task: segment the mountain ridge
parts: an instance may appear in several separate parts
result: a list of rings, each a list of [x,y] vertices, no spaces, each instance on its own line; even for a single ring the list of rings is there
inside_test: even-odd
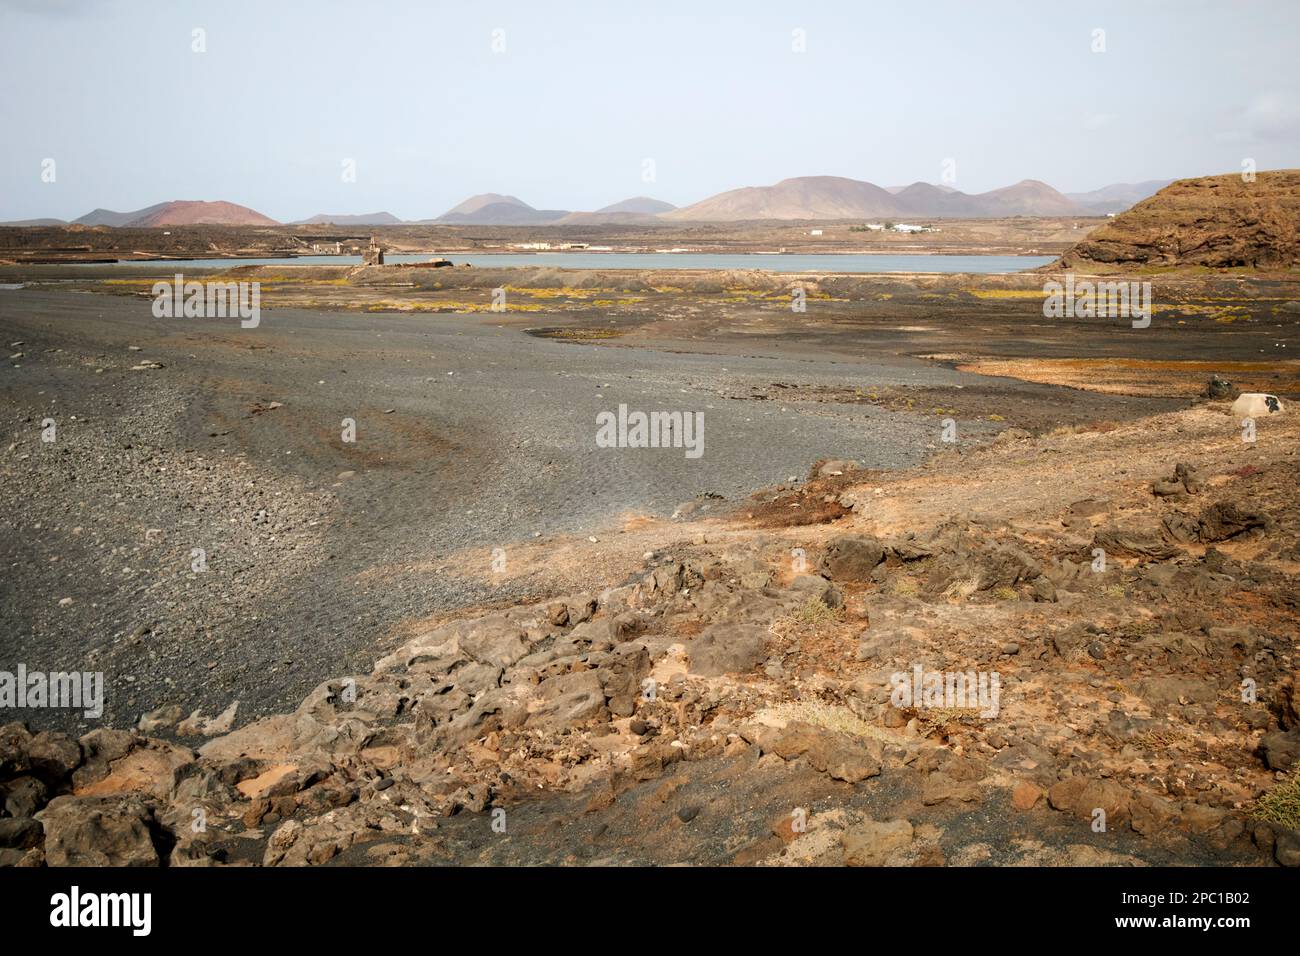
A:
[[[948,185],[920,182],[883,188],[867,181],[834,176],[790,177],[770,186],[750,186],[724,191],[683,207],[645,196],[636,196],[589,211],[537,209],[512,194],[477,193],[433,219],[405,220],[389,212],[319,214],[293,221],[288,225],[388,226],[404,224],[507,225],[578,225],[631,224],[666,221],[818,220],[915,217],[926,218],[996,218],[1020,216],[1097,216],[1120,213],[1175,181],[1155,180],[1112,184],[1084,192],[1062,193],[1040,180],[1027,179],[1013,185],[970,195]],[[172,200],[124,213],[100,207],[70,222],[52,217],[0,222],[7,227],[72,225],[145,228],[174,225],[280,225],[277,221],[253,209],[224,201],[192,201]]]
[[[920,181],[892,192],[865,181],[844,177],[814,176],[789,178],[772,186],[746,187],[724,192],[662,216],[666,219],[689,221],[734,221],[772,219],[801,220],[822,220],[910,216],[930,218],[989,218],[1014,216],[1087,215],[1088,211],[1042,181],[1028,179],[1006,187],[974,195]]]
[[[1150,197],[1176,180],[1170,179],[1160,179],[1131,183],[1115,183],[1090,191],[1064,194],[1069,198],[1089,209],[1101,214],[1112,214],[1121,212]]]
[[[205,225],[280,225],[281,223],[250,208],[225,201],[172,200],[129,212],[120,212],[99,208],[73,221],[77,225],[137,228],[154,228],[166,226]]]
[[[400,218],[386,211],[358,214],[317,214],[306,219],[294,221],[289,225],[327,225],[349,226],[372,225],[398,225],[404,223]]]

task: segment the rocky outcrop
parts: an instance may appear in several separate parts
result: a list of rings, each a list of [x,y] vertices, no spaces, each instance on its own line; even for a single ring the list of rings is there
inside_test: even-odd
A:
[[[1177,181],[1092,232],[1048,268],[1093,271],[1121,270],[1138,267],[1183,267],[1288,269],[1300,262],[1300,169],[1256,173],[1253,181],[1245,181],[1240,173]]]
[[[157,826],[152,807],[138,795],[83,798],[64,796],[55,799],[36,818],[45,830],[44,850],[46,863],[50,866],[158,866],[163,848],[155,843],[154,831]]]

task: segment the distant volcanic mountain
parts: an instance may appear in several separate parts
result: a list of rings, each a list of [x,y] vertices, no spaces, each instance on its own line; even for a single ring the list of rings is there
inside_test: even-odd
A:
[[[567,210],[537,210],[515,197],[492,193],[486,193],[469,198],[433,221],[439,223],[454,224],[501,225],[528,225],[552,223],[570,214]]]
[[[648,197],[634,197],[601,208],[593,212],[572,212],[556,222],[560,225],[636,224],[654,220],[662,214],[677,209],[672,204]]]
[[[672,211],[678,208],[670,203],[644,196],[640,196],[627,199],[601,208],[594,212],[601,214],[612,214],[625,213],[655,215]]]
[[[53,218],[36,218],[38,219],[16,220],[0,222],[0,227],[32,227],[55,226],[64,226],[68,223],[64,220]]]
[[[249,208],[224,201],[178,201],[161,203],[131,212],[116,212],[104,209],[98,209],[74,221],[80,225],[142,228],[201,225],[250,226],[274,226],[280,223]]]
[[[885,187],[886,191],[895,195],[910,187],[908,186],[893,186],[889,187]],[[933,188],[945,193],[949,193],[958,191],[953,187],[942,185],[934,184]]]
[[[1300,265],[1300,169],[1258,172],[1252,182],[1244,182],[1240,173],[1179,180],[1094,230],[1051,267],[1101,271],[1152,266],[1166,267],[1195,266],[1215,268],[1248,267],[1264,269],[1289,269]]]
[[[1092,191],[1064,194],[1070,199],[1078,203],[1096,214],[1102,215],[1121,212],[1156,193],[1173,182],[1173,180],[1150,180],[1137,183],[1127,183],[1113,184]]]
[[[1039,180],[1025,180],[1008,187],[971,195],[946,185],[921,182],[883,188],[868,182],[835,175],[788,178],[774,185],[733,189],[681,208],[648,196],[636,196],[590,211],[537,209],[511,194],[485,193],[472,196],[435,219],[418,220],[418,224],[509,226],[644,224],[656,221],[851,220],[1099,216],[1119,212],[1148,197],[1168,183],[1162,180],[1115,184],[1087,192],[1063,194]],[[146,228],[201,225],[272,226],[280,223],[250,208],[223,201],[172,201],[125,213],[101,208],[74,220],[74,225]],[[362,214],[318,214],[291,225],[334,225],[342,227],[395,226],[407,222],[386,211]],[[34,219],[0,225],[60,225],[58,219]]]
[[[1076,216],[1086,214],[1086,210],[1047,184],[1037,180],[1024,180],[1014,185],[966,197],[971,201],[972,211],[969,215],[987,217],[1035,216]]]
[[[980,214],[974,210],[973,197],[954,189],[922,182],[917,182],[907,186],[889,190],[896,200],[903,207],[905,215],[918,215],[956,218]]]
[[[664,215],[665,219],[729,221],[770,219],[813,220],[914,217],[981,218],[1020,216],[1087,215],[1087,210],[1044,183],[1029,179],[1005,188],[974,195],[927,183],[917,183],[891,191],[867,182],[840,177],[818,176],[787,179],[773,186],[744,188],[729,191]]]
[[[537,209],[511,194],[485,193],[472,196],[435,219],[418,220],[418,224],[513,226],[643,224],[656,221],[835,220],[1099,216],[1124,210],[1167,184],[1165,180],[1115,184],[1088,192],[1063,194],[1036,179],[978,194],[967,194],[947,185],[920,182],[887,188],[841,176],[792,177],[771,186],[735,188],[682,208],[652,197],[636,196],[590,211]],[[273,226],[280,223],[250,208],[223,201],[171,201],[124,213],[100,208],[73,221],[73,225],[145,228],[200,225]],[[407,222],[386,211],[362,214],[318,214],[291,225],[334,225],[342,227],[395,226]],[[58,219],[34,219],[0,225],[26,226],[65,224]]]
[[[90,226],[103,226],[122,227],[130,225],[133,220],[152,215],[163,209],[168,204],[161,203],[131,212],[117,212],[101,208],[96,209],[89,213],[74,220],[75,224]]]
[[[802,219],[823,220],[904,215],[908,210],[884,189],[869,183],[841,177],[817,176],[787,179],[773,186],[741,188],[725,192],[666,214],[663,218],[675,220],[731,221],[769,219]]]
[[[309,218],[295,222],[294,225],[304,225],[327,224],[342,226],[393,225],[401,224],[402,220],[387,211],[365,214],[318,214]]]

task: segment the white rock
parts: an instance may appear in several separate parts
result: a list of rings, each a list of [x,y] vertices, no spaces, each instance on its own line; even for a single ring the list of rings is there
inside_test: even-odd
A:
[[[1283,412],[1283,406],[1275,395],[1264,393],[1242,393],[1234,402],[1231,408],[1231,413],[1234,419],[1255,418],[1267,417],[1273,414],[1279,414]]]

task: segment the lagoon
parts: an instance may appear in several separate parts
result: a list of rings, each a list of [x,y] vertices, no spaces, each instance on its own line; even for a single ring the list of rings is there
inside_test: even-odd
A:
[[[1052,256],[886,254],[642,253],[543,252],[539,253],[466,254],[450,253],[442,256],[458,266],[467,264],[479,268],[512,267],[604,270],[620,269],[643,270],[751,270],[786,273],[959,273],[1002,274],[1030,270],[1054,261]],[[326,266],[358,265],[362,259],[355,255],[316,256],[265,258],[232,258],[136,261],[118,261],[118,266],[144,266],[182,269],[229,268],[245,265]],[[385,261],[390,264],[427,262],[437,254],[388,254]]]

